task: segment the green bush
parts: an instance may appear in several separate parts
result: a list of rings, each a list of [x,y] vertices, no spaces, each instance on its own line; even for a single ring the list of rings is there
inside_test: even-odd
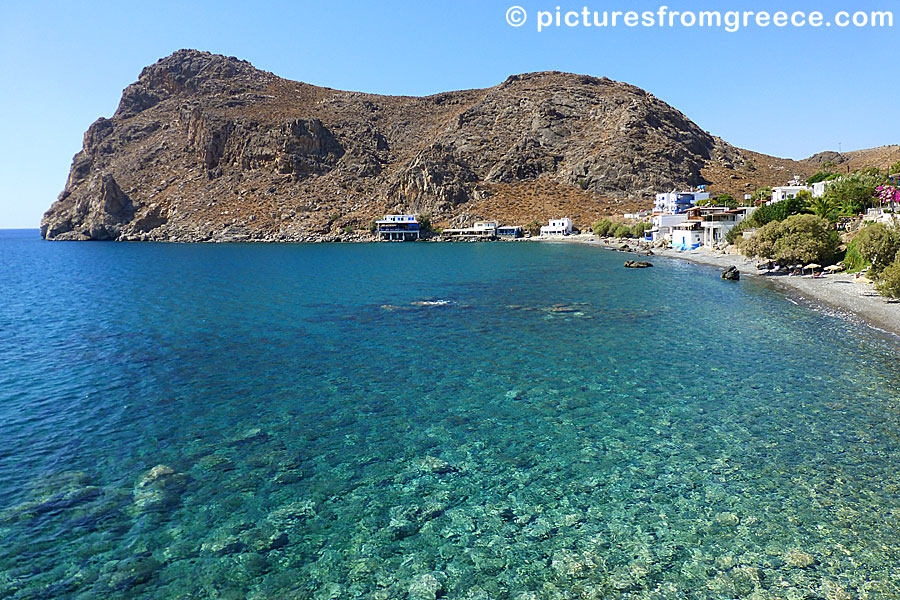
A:
[[[614,228],[613,222],[612,224],[608,219],[603,219],[598,221],[593,224],[592,229],[595,235],[599,237],[604,237],[610,234],[610,230]]]
[[[871,263],[860,254],[856,246],[855,240],[848,245],[843,262],[848,272],[857,272],[864,271],[871,267]]]
[[[775,260],[785,264],[826,263],[834,257],[839,243],[837,233],[831,229],[830,223],[826,220],[812,215],[793,215],[782,221],[773,221],[762,227],[748,243],[746,247],[748,254]]]
[[[535,220],[525,225],[525,229],[530,235],[535,236],[540,235],[541,224],[536,220]]]
[[[771,188],[766,187],[757,190],[752,196],[752,200],[755,205],[762,205],[771,200],[772,192]]]
[[[720,206],[725,206],[729,209],[735,209],[739,206],[739,202],[730,194],[720,194],[715,200],[715,205]]]
[[[646,230],[652,229],[652,224],[644,222],[639,222],[641,223],[637,223],[631,227],[631,233],[634,238],[642,238]]]
[[[353,225],[349,224],[344,227],[344,233],[348,235],[352,234],[354,232],[354,228]]]
[[[881,182],[882,178],[872,174],[862,174],[856,173],[844,176],[830,185],[825,193],[826,198],[835,205],[840,207],[841,214],[848,215],[855,215],[874,205],[874,197],[876,189]]]
[[[421,233],[430,233],[432,230],[432,226],[429,213],[418,217],[419,228]]]
[[[815,215],[833,222],[837,220],[840,207],[833,199],[827,196],[806,199],[806,210]]]
[[[900,253],[895,260],[882,271],[877,288],[882,295],[893,298],[900,298]]]
[[[894,261],[900,249],[900,230],[896,227],[889,227],[881,223],[866,226],[853,240],[853,245],[860,255],[871,264],[874,271],[878,274]]]
[[[725,240],[727,244],[732,245],[736,244],[739,239],[742,238],[743,232],[747,227],[747,222],[746,220],[739,223],[734,227],[727,232],[725,236]]]
[[[786,199],[770,205],[762,205],[747,219],[748,223],[748,227],[761,227],[774,221],[782,221],[790,216],[798,214],[804,211],[805,207],[805,201],[800,197],[795,197]]]
[[[824,181],[828,181],[836,179],[840,176],[828,171],[820,171],[814,175],[806,180],[807,185],[812,185]]]
[[[618,224],[620,225],[616,225],[614,231],[610,233],[613,237],[620,238],[632,238],[632,232],[631,228],[623,224]]]

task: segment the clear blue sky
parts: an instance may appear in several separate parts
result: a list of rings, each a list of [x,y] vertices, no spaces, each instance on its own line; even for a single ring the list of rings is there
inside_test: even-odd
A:
[[[826,149],[857,149],[900,142],[900,123],[896,111],[900,94],[897,29],[837,29],[750,28],[734,33],[694,28],[564,28],[536,32],[537,10],[655,10],[665,4],[672,10],[820,10],[830,19],[838,10],[893,10],[900,19],[900,5],[895,1],[756,2],[606,0],[602,3],[520,0],[320,1],[259,2],[189,1],[173,2],[0,2],[0,228],[34,227],[64,186],[72,156],[80,149],[84,130],[97,118],[113,114],[124,87],[136,79],[142,67],[181,48],[195,48],[239,57],[283,77],[335,88],[387,94],[424,95],[450,90],[494,86],[515,72],[558,70],[608,77],[640,86],[682,111],[702,127],[742,148],[799,159]],[[514,3],[526,9],[529,20],[520,29],[508,26],[505,14]]]

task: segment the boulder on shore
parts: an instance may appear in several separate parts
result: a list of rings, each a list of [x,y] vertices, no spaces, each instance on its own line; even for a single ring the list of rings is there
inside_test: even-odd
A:
[[[629,260],[624,263],[624,268],[646,268],[654,266],[650,262],[644,261],[635,261]]]
[[[740,281],[740,273],[736,266],[730,266],[722,270],[721,278],[725,280],[736,281]]]

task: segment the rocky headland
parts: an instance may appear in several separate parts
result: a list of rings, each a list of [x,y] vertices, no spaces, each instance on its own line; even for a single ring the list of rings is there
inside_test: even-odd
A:
[[[96,120],[85,133],[83,148],[74,158],[63,192],[41,220],[41,235],[50,240],[263,241],[340,241],[368,239],[370,222],[388,212],[418,212],[439,226],[466,225],[479,218],[496,218],[515,225],[565,214],[580,224],[645,205],[650,193],[708,183],[713,191],[737,194],[818,170],[816,161],[787,161],[739,149],[699,128],[679,111],[637,87],[603,78],[554,72],[515,75],[493,88],[451,92],[425,97],[393,97],[334,90],[283,79],[236,58],[183,49],[143,69],[137,81],[126,88],[114,116]]]

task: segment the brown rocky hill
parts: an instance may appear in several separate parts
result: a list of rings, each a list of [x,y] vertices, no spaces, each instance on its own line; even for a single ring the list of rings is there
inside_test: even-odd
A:
[[[605,79],[554,72],[517,75],[490,89],[450,92],[422,98],[383,96],[321,88],[280,78],[235,58],[184,49],[146,68],[124,92],[115,115],[94,122],[84,136],[84,149],[74,157],[66,187],[40,223],[43,237],[58,240],[129,240],[216,241],[239,240],[289,241],[363,239],[372,220],[389,211],[428,214],[436,225],[461,224],[482,217],[518,224],[566,215],[583,227],[601,216],[648,205],[655,192],[708,183],[713,191],[740,193],[817,171],[814,163],[787,161],[740,150],[700,129],[680,112],[639,88]]]

